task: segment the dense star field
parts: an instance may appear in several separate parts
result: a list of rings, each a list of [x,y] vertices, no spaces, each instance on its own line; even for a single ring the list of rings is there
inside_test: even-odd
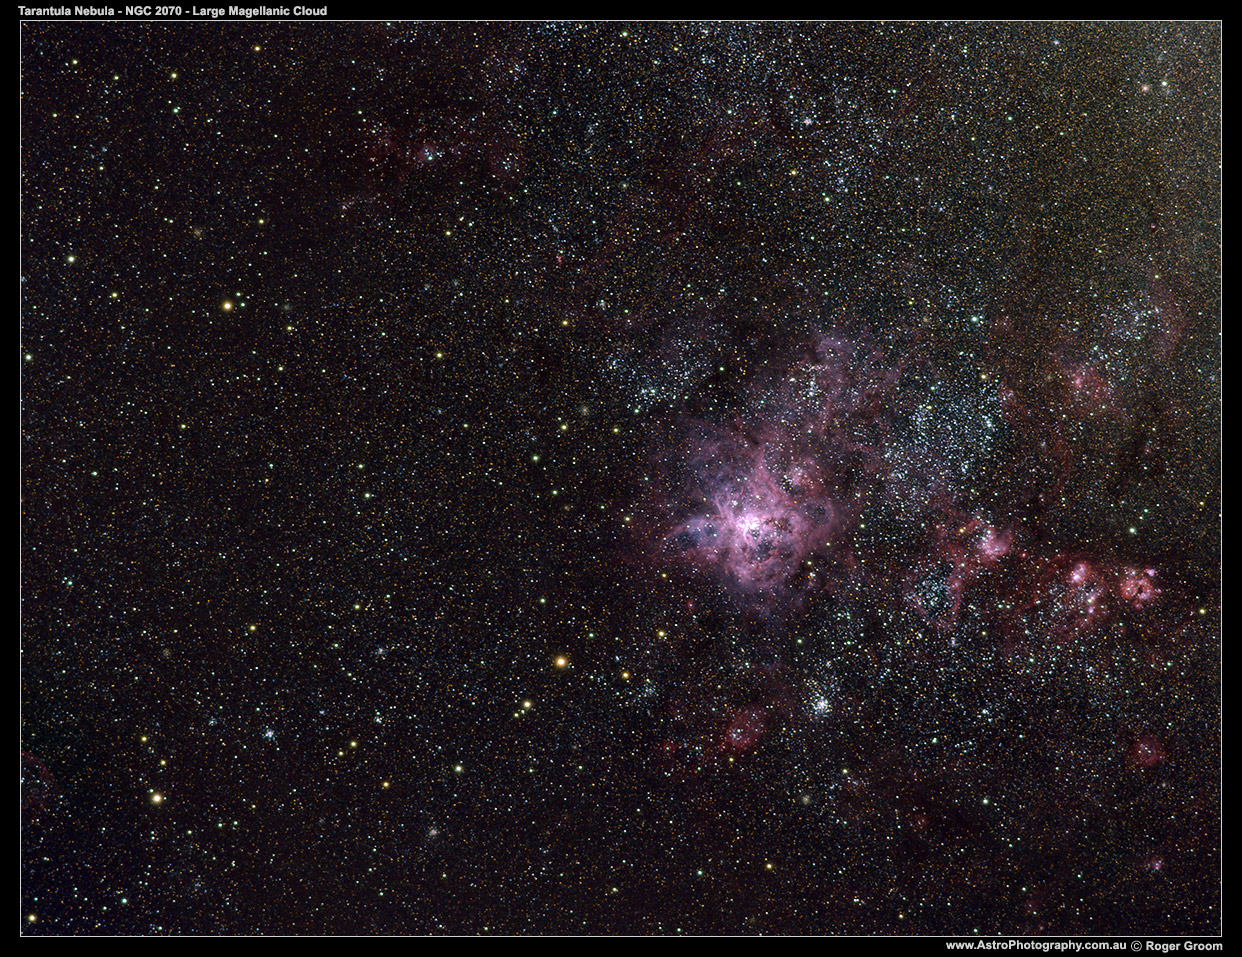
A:
[[[1220,25],[1153,25],[25,23],[22,28],[22,932],[27,934],[416,933],[1212,934],[1220,929]]]

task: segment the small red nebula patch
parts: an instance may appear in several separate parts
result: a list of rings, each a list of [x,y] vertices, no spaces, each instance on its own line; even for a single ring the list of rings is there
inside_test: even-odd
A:
[[[1119,579],[1117,588],[1121,597],[1127,601],[1136,609],[1140,609],[1155,600],[1159,593],[1159,589],[1154,585],[1155,569],[1140,569],[1131,567],[1123,569]]]
[[[1013,536],[1011,531],[999,532],[988,526],[978,544],[977,548],[982,561],[985,565],[994,563],[1001,557],[1008,553],[1012,545]]]
[[[746,751],[754,747],[761,739],[767,730],[768,716],[767,710],[761,707],[753,707],[742,710],[735,716],[724,733],[721,750],[737,753]]]
[[[1132,765],[1143,768],[1152,768],[1164,762],[1167,757],[1167,753],[1161,741],[1153,735],[1144,735],[1136,739],[1130,748],[1127,757]]]
[[[1069,584],[1080,586],[1086,583],[1091,579],[1095,577],[1095,573],[1089,563],[1082,561],[1078,561],[1072,568],[1067,578]]]

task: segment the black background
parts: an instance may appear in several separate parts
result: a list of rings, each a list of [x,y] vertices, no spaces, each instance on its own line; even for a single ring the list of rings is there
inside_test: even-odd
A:
[[[31,934],[315,933],[1215,933],[1219,924],[1220,25],[25,23],[22,27],[22,930]],[[840,522],[771,587],[745,589],[724,564],[692,558],[671,529],[747,479],[744,449],[792,450],[829,475],[817,493]],[[831,417],[821,393],[785,388],[808,368],[836,378]],[[828,339],[849,359],[838,370],[821,348]]]

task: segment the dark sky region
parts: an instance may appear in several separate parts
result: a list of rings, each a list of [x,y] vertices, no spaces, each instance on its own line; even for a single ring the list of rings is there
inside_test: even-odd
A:
[[[25,934],[1208,934],[1220,931],[1221,24],[217,23],[25,22],[21,27],[21,928]]]

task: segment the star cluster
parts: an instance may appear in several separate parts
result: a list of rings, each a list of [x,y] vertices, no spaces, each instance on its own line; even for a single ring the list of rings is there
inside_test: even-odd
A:
[[[1160,934],[1220,931],[1220,24],[590,24],[270,23],[24,23],[22,29],[22,932],[28,934]]]

